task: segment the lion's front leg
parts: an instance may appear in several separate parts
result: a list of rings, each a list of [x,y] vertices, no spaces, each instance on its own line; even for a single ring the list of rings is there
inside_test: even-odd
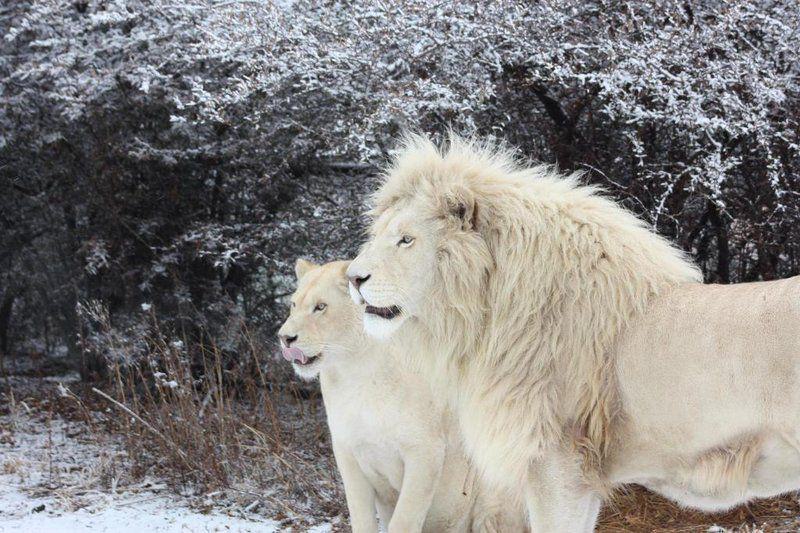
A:
[[[397,504],[388,527],[388,533],[412,533],[421,532],[434,497],[442,472],[445,454],[444,446],[433,445],[404,451],[404,472],[402,484]]]
[[[526,502],[532,531],[539,533],[583,533],[593,532],[602,501],[600,495],[588,488],[582,479],[578,462],[559,452],[552,452],[537,460],[531,465],[526,492]]]
[[[347,504],[350,516],[352,533],[374,533],[378,531],[378,523],[376,513],[374,489],[365,476],[360,466],[350,450],[342,447],[334,437],[332,442],[335,459],[343,480]]]

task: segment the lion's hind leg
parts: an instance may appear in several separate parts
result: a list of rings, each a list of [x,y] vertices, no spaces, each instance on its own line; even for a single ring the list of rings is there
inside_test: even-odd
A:
[[[800,440],[794,435],[786,433],[775,432],[765,438],[762,443],[760,457],[755,465],[749,482],[748,493],[749,497],[765,498],[800,489]]]

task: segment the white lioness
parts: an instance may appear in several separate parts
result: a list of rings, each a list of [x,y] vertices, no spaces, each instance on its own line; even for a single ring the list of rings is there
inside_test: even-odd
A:
[[[293,296],[290,316],[279,331],[284,357],[292,362],[295,372],[306,380],[319,376],[336,460],[343,479],[353,532],[375,533],[378,529],[375,510],[390,533],[491,531],[523,531],[527,522],[521,504],[513,505],[510,499],[481,491],[460,447],[455,426],[448,423],[440,402],[436,402],[425,380],[405,368],[395,348],[375,344],[363,335],[361,312],[349,298],[345,272],[349,262],[341,261],[318,266],[301,259],[296,264],[298,287]]]
[[[729,286],[705,286],[697,269],[676,249],[625,210],[572,177],[557,176],[549,167],[525,167],[503,151],[454,138],[444,152],[425,139],[414,136],[405,144],[373,199],[371,238],[348,270],[354,299],[366,303],[365,328],[370,335],[419,346],[437,390],[446,391],[458,418],[468,455],[493,483],[509,488],[526,501],[533,532],[592,531],[603,495],[616,485],[638,482],[685,505],[710,510],[724,509],[752,498],[772,496],[800,486],[800,279]]]

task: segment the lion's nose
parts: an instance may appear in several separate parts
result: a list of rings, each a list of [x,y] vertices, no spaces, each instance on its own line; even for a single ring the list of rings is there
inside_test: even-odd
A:
[[[349,276],[349,280],[357,290],[359,289],[361,285],[369,279],[371,275],[367,274],[369,275],[363,276],[357,275]]]
[[[297,337],[299,336],[295,335],[291,336],[287,335],[279,335],[280,340],[283,342],[286,347],[288,347],[299,338]]]

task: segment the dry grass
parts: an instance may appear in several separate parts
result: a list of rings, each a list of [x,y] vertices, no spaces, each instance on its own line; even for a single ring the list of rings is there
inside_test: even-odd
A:
[[[47,507],[56,502],[59,510],[70,512],[97,504],[99,494],[106,494],[123,485],[130,489],[126,465],[126,455],[115,444],[114,439],[100,422],[102,414],[90,410],[64,386],[42,377],[2,377],[0,381],[0,442],[2,462],[0,469],[3,484],[24,492],[32,498],[52,498]],[[12,497],[11,508],[15,505]]]
[[[800,503],[796,494],[792,494],[782,497],[759,501],[722,513],[710,514],[681,508],[671,502],[640,487],[633,486],[616,497],[614,502],[605,506],[598,524],[598,531],[611,533],[628,532],[693,532],[706,531],[714,525],[733,531],[795,532],[800,530],[800,523],[796,519],[800,514]]]
[[[254,511],[287,524],[304,525],[341,516],[345,509],[343,492],[338,481],[318,392],[312,387],[305,388],[287,378],[286,373],[271,357],[263,357],[269,351],[251,341],[245,353],[240,352],[234,362],[213,344],[175,342],[155,328],[148,340],[150,355],[134,365],[111,364],[109,383],[80,396],[88,402],[104,404],[116,414],[107,427],[122,436],[134,477],[152,474],[166,480],[182,494],[224,494],[227,500],[234,499],[249,512]]]

